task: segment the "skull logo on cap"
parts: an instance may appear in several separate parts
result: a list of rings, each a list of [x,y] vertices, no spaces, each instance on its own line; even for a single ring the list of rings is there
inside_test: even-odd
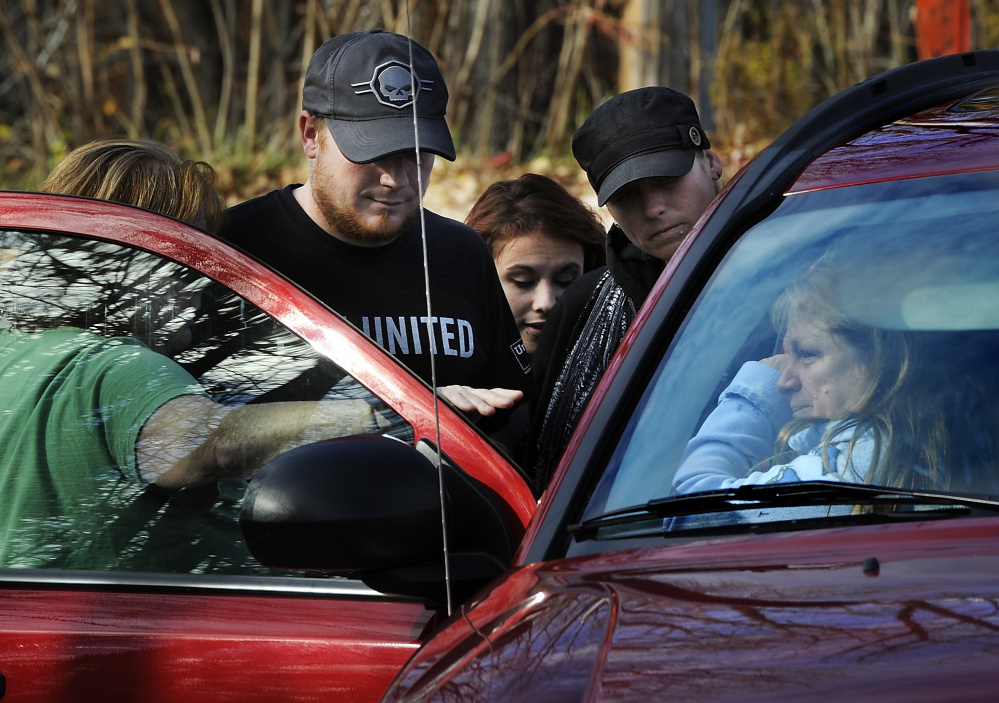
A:
[[[401,66],[396,65],[392,65],[379,74],[378,79],[381,94],[385,97],[394,102],[407,102],[411,99],[412,93],[412,88],[410,72]]]
[[[434,82],[429,80],[422,80],[412,72],[407,64],[397,61],[390,61],[375,68],[370,80],[358,83],[352,83],[356,95],[372,93],[381,104],[400,109],[407,107],[419,99],[420,91],[432,91]]]

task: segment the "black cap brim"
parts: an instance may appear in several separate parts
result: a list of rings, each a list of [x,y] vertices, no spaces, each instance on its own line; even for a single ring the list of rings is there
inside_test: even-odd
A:
[[[683,176],[690,172],[698,149],[669,149],[659,151],[637,154],[624,160],[610,171],[597,188],[598,206],[603,206],[613,195],[618,190],[631,182],[646,178],[678,177]]]
[[[326,118],[326,124],[338,147],[345,158],[354,163],[369,163],[395,153],[410,151],[415,151],[417,144],[411,115],[355,122]],[[419,132],[419,147],[421,151],[438,155],[453,162],[457,156],[447,122],[441,118],[421,118],[416,119]]]

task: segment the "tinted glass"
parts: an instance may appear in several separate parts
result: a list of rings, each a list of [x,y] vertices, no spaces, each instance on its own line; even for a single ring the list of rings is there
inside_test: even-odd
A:
[[[814,480],[993,496],[999,485],[994,448],[999,407],[995,401],[999,367],[999,173],[990,172],[899,181],[791,195],[770,217],[747,232],[719,265],[669,348],[629,422],[583,519],[660,499],[751,484],[779,484]],[[766,521],[789,515],[765,510],[739,514],[739,521]],[[801,515],[867,511],[848,505],[804,510]]]
[[[200,427],[199,415],[181,412],[162,443],[144,443],[160,409],[191,401],[211,408],[211,418],[233,418],[235,409],[256,406],[267,412],[301,408],[315,400],[319,409],[346,408],[352,413],[334,429],[323,423],[293,436],[276,451],[316,439],[362,431],[380,431],[412,442],[412,430],[388,407],[328,359],[265,313],[214,281],[157,255],[113,244],[51,234],[0,232],[0,398],[0,521],[0,567],[210,573],[276,573],[259,566],[245,550],[237,520],[246,480],[209,481],[181,488],[157,486],[152,477],[175,465],[177,445],[187,452],[203,445],[212,428]],[[233,472],[249,474],[259,460],[253,443],[242,436]],[[265,422],[244,433],[251,441],[275,430],[276,423]]]

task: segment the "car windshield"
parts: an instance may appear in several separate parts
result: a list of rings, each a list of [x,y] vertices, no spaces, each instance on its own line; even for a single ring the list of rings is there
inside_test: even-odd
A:
[[[669,504],[690,503],[690,495],[824,481],[842,491],[849,483],[980,497],[996,494],[998,482],[993,449],[999,412],[995,385],[999,380],[999,247],[995,241],[999,216],[999,172],[992,171],[875,183],[789,195],[777,210],[745,233],[719,264],[666,352],[628,422],[580,522],[654,503],[664,530],[719,521],[718,507],[709,518],[670,512]],[[884,513],[901,508],[848,500],[818,507],[811,501],[794,501],[794,514],[776,509],[741,510],[741,503],[727,506],[730,521],[757,523],[814,515]]]

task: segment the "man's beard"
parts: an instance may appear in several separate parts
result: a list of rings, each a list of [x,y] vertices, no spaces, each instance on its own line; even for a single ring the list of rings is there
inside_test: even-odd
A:
[[[415,215],[415,210],[398,226],[389,225],[387,213],[381,217],[379,223],[373,226],[365,225],[354,210],[341,207],[333,202],[328,196],[322,186],[327,180],[329,176],[317,163],[312,172],[312,196],[329,227],[340,237],[347,241],[357,242],[368,245],[376,245],[387,244],[395,239],[408,229]]]

